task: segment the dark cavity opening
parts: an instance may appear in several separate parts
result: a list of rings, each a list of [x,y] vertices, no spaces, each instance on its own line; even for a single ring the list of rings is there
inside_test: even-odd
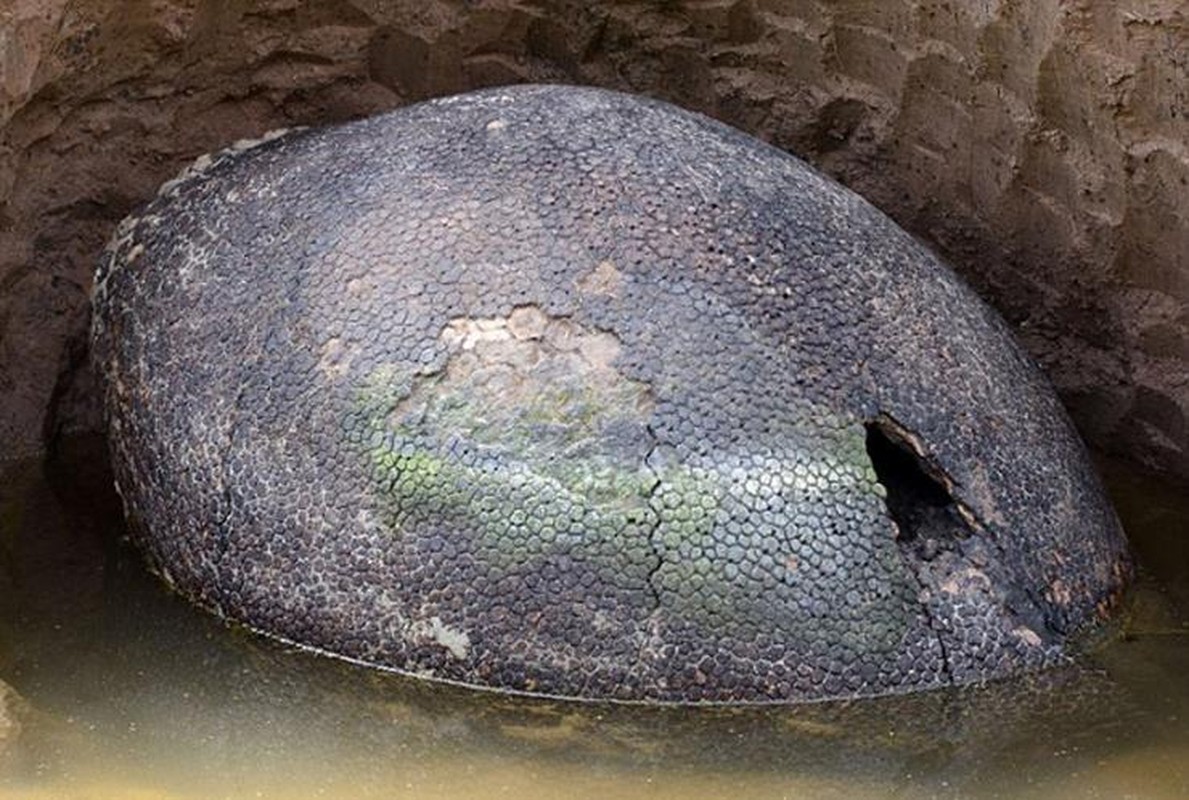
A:
[[[944,523],[952,520],[955,503],[937,469],[918,454],[901,431],[891,421],[880,419],[866,424],[866,449],[878,478],[887,491],[886,504],[889,514],[899,527],[898,540],[907,543],[925,535],[936,535],[942,529],[952,527]]]

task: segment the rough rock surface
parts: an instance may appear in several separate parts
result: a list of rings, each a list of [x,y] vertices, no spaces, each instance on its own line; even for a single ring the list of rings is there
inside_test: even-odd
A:
[[[1131,571],[1120,528],[1062,406],[992,311],[930,253],[867,203],[786,154],[709,119],[654,101],[592,88],[514,86],[440,99],[340,127],[286,133],[202,159],[121,226],[96,279],[93,346],[105,392],[117,485],[151,562],[187,596],[264,632],[366,662],[466,684],[568,697],[674,701],[796,701],[908,691],[993,678],[1060,660],[1068,637],[1110,607]]]
[[[1189,475],[1186,426],[1189,272],[1186,23],[1182,4],[1172,0],[902,3],[735,0],[594,3],[500,0],[437,2],[139,0],[8,0],[0,5],[0,437],[8,453],[39,448],[44,427],[96,427],[96,397],[83,371],[85,310],[94,257],[116,222],[194,156],[276,127],[344,120],[420,98],[496,83],[560,79],[648,93],[709,113],[806,157],[860,192],[940,250],[1007,318],[1055,382],[1081,429],[1093,444],[1174,474]]]

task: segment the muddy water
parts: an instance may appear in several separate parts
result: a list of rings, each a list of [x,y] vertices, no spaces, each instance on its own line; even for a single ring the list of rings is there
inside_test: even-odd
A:
[[[0,679],[12,688],[0,690],[0,799],[199,798],[669,798],[753,797],[758,798],[1189,798],[1189,502],[1176,491],[1112,465],[1103,465],[1146,571],[1118,624],[1088,642],[1085,663],[1036,677],[971,689],[856,703],[745,711],[650,709],[517,701],[382,675],[292,650],[224,626],[164,591],[120,540],[119,513],[94,443],[77,442],[50,467],[34,462],[0,463]]]

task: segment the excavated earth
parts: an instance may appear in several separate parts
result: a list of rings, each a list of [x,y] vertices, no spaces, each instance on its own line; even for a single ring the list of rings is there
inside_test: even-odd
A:
[[[99,427],[98,399],[86,363],[87,307],[95,258],[116,224],[196,155],[277,127],[343,121],[439,94],[522,81],[585,83],[654,95],[719,118],[802,156],[867,197],[941,253],[1004,314],[1056,386],[1089,443],[1180,479],[1189,478],[1189,121],[1189,28],[1178,0],[1073,1],[925,0],[892,4],[867,0],[673,0],[665,2],[278,0],[1,0],[0,5],[0,444],[0,458],[38,452],[61,433]]]

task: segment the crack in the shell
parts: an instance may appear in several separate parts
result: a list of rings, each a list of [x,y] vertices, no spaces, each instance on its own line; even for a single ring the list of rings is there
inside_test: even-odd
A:
[[[1029,581],[1021,579],[1021,571],[1010,565],[1007,552],[994,527],[957,496],[957,490],[962,488],[962,484],[950,478],[951,489],[947,486],[956,509],[969,530],[978,536],[979,540],[988,543],[993,550],[995,557],[994,564],[1006,572],[1010,578],[1012,587],[1022,593],[1035,614],[1022,612],[1012,604],[1010,596],[1004,595],[1002,606],[1005,611],[1030,629],[1034,627],[1028,619],[1037,615],[1045,630],[1036,632],[1044,638],[1062,637],[1065,631],[1054,624],[1047,609],[1047,605],[1032,587]]]
[[[929,566],[936,554],[919,552],[915,527],[921,518],[909,519],[906,512],[913,511],[904,505],[916,506],[943,503],[955,507],[968,534],[977,533],[981,530],[971,522],[978,519],[955,495],[956,482],[927,455],[918,435],[887,413],[882,412],[866,424],[868,453],[879,480],[885,490],[884,504],[886,516],[896,530],[895,542],[902,561],[916,586],[917,604],[937,645],[945,685],[955,685],[955,679],[950,653],[945,641],[945,629],[931,608],[936,580],[927,580]],[[878,455],[880,448],[872,434],[876,434],[901,455],[894,457],[890,454]],[[911,458],[911,465],[895,464],[896,458]],[[919,471],[921,477],[912,478],[912,470]],[[897,475],[891,470],[904,471],[906,475]],[[951,534],[956,541],[960,537],[956,534]]]
[[[660,592],[654,581],[664,563],[663,550],[658,538],[662,520],[655,501],[662,484],[660,474],[651,463],[653,458],[660,446],[660,441],[651,425],[646,423],[645,428],[650,438],[651,444],[643,460],[644,467],[654,479],[647,498],[648,507],[653,513],[649,534],[649,541],[655,560],[646,577],[646,585],[652,595],[654,612],[660,608],[661,601]]]
[[[1065,631],[1056,625],[1051,618],[1046,606],[1028,580],[1021,580],[1022,572],[1010,564],[1007,552],[993,527],[955,496],[954,502],[959,514],[970,530],[979,536],[979,541],[987,542],[992,548],[995,556],[994,563],[997,567],[1005,571],[1010,578],[1012,588],[1022,594],[1034,613],[1022,612],[1012,603],[1010,595],[1004,594],[1002,605],[1004,611],[1031,630],[1035,627],[1029,620],[1035,616],[1044,625],[1045,631],[1035,631],[1045,639],[1058,638],[1064,635]],[[955,482],[955,487],[961,487],[959,483]]]
[[[919,435],[886,412],[881,412],[866,423],[873,468],[878,463],[871,445],[871,433],[876,433],[913,463],[907,468],[917,470],[932,487],[912,486],[922,479],[904,475],[898,481],[887,471],[896,465],[884,462],[883,473],[877,468],[877,475],[887,491],[885,506],[888,517],[897,527],[896,543],[903,560],[918,587],[919,593],[928,597],[920,606],[941,650],[944,672],[949,683],[954,684],[953,665],[942,634],[947,632],[928,604],[946,574],[935,575],[929,566],[940,551],[928,552],[929,542],[937,542],[963,564],[996,571],[1005,579],[1006,587],[1000,585],[994,596],[1001,613],[1048,640],[1061,633],[1028,581],[1022,579],[1020,568],[1012,565],[1007,552],[992,526],[958,495],[964,487],[928,454]],[[913,512],[911,506],[929,504],[928,493],[944,494],[943,508],[952,507],[951,521],[960,528],[949,530],[945,537],[919,542],[917,524],[922,518],[910,519],[904,514]],[[984,555],[986,564],[981,563],[962,543],[972,539],[991,548]],[[905,492],[899,501],[893,500],[893,492]],[[1020,596],[1028,607],[1021,609]]]
[[[657,576],[664,563],[663,550],[659,541],[659,534],[662,518],[656,503],[656,496],[662,485],[661,473],[654,467],[652,461],[660,445],[660,440],[651,424],[646,423],[645,427],[651,443],[649,448],[643,459],[643,465],[653,479],[647,498],[648,507],[652,513],[651,522],[648,533],[648,541],[654,557],[654,561],[645,578],[645,588],[651,595],[652,607],[644,619],[634,663],[637,668],[642,668],[645,661],[645,651],[651,642],[653,634],[654,617],[661,608],[661,595],[656,583]]]
[[[956,685],[955,677],[948,648],[945,641],[943,626],[933,613],[930,605],[933,590],[926,583],[910,562],[909,570],[918,586],[918,594],[919,606],[925,617],[926,623],[933,635],[940,651],[941,666],[945,685],[951,686]],[[904,560],[908,561],[910,557],[906,555]],[[900,547],[902,554],[904,554],[904,548]],[[926,595],[922,601],[921,594]]]
[[[1028,620],[1038,616],[1045,630],[1036,632],[1044,638],[1059,637],[1065,633],[1050,617],[1046,605],[1027,580],[1022,580],[1021,570],[1011,565],[1007,552],[994,527],[958,495],[965,485],[952,477],[929,456],[917,435],[889,414],[882,412],[874,424],[885,423],[893,427],[893,432],[906,436],[905,441],[928,476],[941,484],[969,533],[978,537],[978,541],[989,544],[995,555],[994,565],[1006,572],[1010,579],[1011,586],[1022,594],[1031,608],[1023,611],[1013,605],[1009,596],[1004,595],[1002,605],[1004,611],[1031,629],[1035,626]],[[964,560],[970,560],[964,555]]]

